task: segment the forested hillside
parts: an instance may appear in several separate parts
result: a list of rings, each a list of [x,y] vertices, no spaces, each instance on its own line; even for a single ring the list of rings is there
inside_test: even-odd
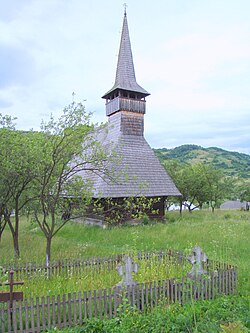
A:
[[[250,155],[245,154],[236,152],[227,151],[216,147],[204,148],[200,146],[194,145],[184,145],[171,149],[163,148],[157,149],[153,149],[161,161],[173,159],[181,163],[186,164],[192,164],[199,163],[203,162],[212,166],[216,169],[223,170],[224,174],[227,175],[234,176],[246,179],[250,179]]]

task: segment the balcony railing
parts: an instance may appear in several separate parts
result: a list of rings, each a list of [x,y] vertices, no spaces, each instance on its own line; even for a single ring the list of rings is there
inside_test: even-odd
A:
[[[106,103],[106,115],[108,116],[114,113],[115,112],[123,110],[125,111],[136,112],[145,114],[146,106],[146,101],[126,98],[117,97],[111,100]]]

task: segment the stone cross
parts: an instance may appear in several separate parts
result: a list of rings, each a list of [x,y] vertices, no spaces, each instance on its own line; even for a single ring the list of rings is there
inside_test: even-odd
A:
[[[206,263],[207,259],[208,259],[206,254],[202,252],[202,250],[200,247],[196,246],[192,249],[192,255],[191,253],[188,257],[189,262],[192,264],[192,268],[190,272],[186,275],[191,278],[195,278],[207,273],[207,271],[203,269],[203,263]]]
[[[116,287],[123,287],[132,286],[136,285],[136,283],[133,279],[132,273],[137,273],[138,271],[138,265],[132,261],[131,257],[127,256],[124,256],[123,261],[123,265],[120,263],[117,267],[118,274],[122,277],[122,279],[117,285],[116,283]]]

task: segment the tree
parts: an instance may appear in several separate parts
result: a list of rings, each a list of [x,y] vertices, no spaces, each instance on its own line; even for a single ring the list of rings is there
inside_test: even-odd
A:
[[[224,175],[221,170],[217,170],[212,167],[208,165],[202,164],[202,168],[206,182],[206,189],[208,201],[211,208],[212,208],[212,213],[216,209],[214,208],[219,206],[221,200],[225,198],[230,190],[232,182],[231,182],[230,178],[224,177]]]
[[[182,207],[184,188],[183,184],[182,171],[185,166],[175,160],[170,160],[164,161],[164,166],[169,175],[179,190],[181,192],[182,196],[178,198],[174,197],[168,197],[166,200],[166,209],[168,210],[171,205],[176,203],[180,204],[180,212],[182,211]]]
[[[249,211],[250,194],[250,185],[249,181],[242,181],[240,185],[238,186],[238,190],[239,196],[238,196],[241,201],[241,202],[246,201],[246,210]]]
[[[181,202],[180,203],[180,207],[184,206],[188,208],[189,212],[197,208],[202,206],[201,196],[203,189],[203,179],[200,170],[199,164],[195,165],[189,165],[185,164],[185,165],[179,163],[175,161],[169,161],[165,166],[168,172],[174,181],[177,187],[182,194]],[[198,197],[200,200],[199,202]]]
[[[19,216],[20,212],[25,206],[30,199],[28,195],[28,191],[30,187],[33,175],[32,161],[34,160],[35,151],[34,142],[29,132],[16,131],[14,121],[17,119],[10,116],[0,114],[0,140],[1,144],[0,157],[0,217],[0,237],[8,223],[13,239],[14,253],[15,257],[20,257],[19,240]],[[11,218],[11,213],[14,212],[14,218]]]
[[[179,189],[182,194],[182,201],[184,205],[188,208],[189,212],[197,208],[202,209],[204,203],[209,202],[212,208],[213,212],[215,208],[223,198],[227,196],[230,190],[232,182],[229,178],[225,178],[222,172],[213,168],[212,166],[207,165],[203,163],[199,163],[191,165],[184,165],[180,164],[175,161],[170,161],[167,163],[165,163],[165,167]]]
[[[36,198],[30,207],[34,213],[35,220],[46,238],[46,265],[49,265],[51,257],[51,243],[53,238],[63,227],[70,220],[82,216],[85,208],[91,200],[91,183],[88,179],[81,176],[82,172],[91,174],[96,172],[100,174],[108,173],[108,165],[111,158],[96,137],[95,126],[90,123],[90,114],[86,113],[83,104],[74,102],[64,109],[63,114],[57,121],[52,117],[47,124],[43,123],[41,129],[41,134],[39,138],[39,149],[40,161],[35,183]]]
[[[1,220],[1,235],[7,223],[13,237],[14,257],[20,257],[19,240],[19,235],[20,213],[32,198],[31,192],[33,187],[32,183],[36,174],[35,165],[38,160],[35,137],[33,132],[27,132],[17,131],[11,126],[0,128],[0,140],[1,144],[0,157],[0,167],[1,171],[0,178],[0,213],[3,217]],[[14,218],[10,218],[13,211]]]
[[[144,220],[146,221],[150,218],[158,217],[159,209],[157,205],[162,199],[158,197],[146,197],[138,193],[138,196],[117,198],[112,198],[98,199],[94,201],[93,212],[97,218],[99,216],[104,216],[105,222],[110,225],[114,225],[121,224],[130,220],[135,219]]]

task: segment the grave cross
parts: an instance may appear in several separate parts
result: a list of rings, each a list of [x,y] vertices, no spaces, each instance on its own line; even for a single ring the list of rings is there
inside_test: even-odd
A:
[[[138,265],[132,261],[131,257],[127,256],[124,256],[123,262],[124,264],[125,265],[119,264],[117,268],[118,273],[122,278],[122,280],[115,286],[120,287],[126,286],[125,287],[129,286],[133,286],[137,284],[136,283],[133,279],[132,273],[137,273],[138,271]]]
[[[10,303],[10,308],[12,309],[14,299],[15,300],[23,300],[23,292],[15,292],[13,291],[13,287],[16,285],[22,285],[25,283],[21,281],[14,281],[13,275],[14,277],[14,271],[10,271],[10,273],[9,282],[1,283],[0,284],[1,285],[9,285],[10,287],[10,291],[8,292],[0,292],[0,302],[5,302],[9,301]]]
[[[206,254],[202,252],[202,250],[200,247],[196,246],[192,249],[192,254],[188,256],[188,259],[191,264],[192,264],[192,268],[190,272],[188,273],[188,277],[193,278],[200,276],[207,273],[207,271],[203,269],[202,264],[205,263],[206,263],[207,259],[208,259]]]

